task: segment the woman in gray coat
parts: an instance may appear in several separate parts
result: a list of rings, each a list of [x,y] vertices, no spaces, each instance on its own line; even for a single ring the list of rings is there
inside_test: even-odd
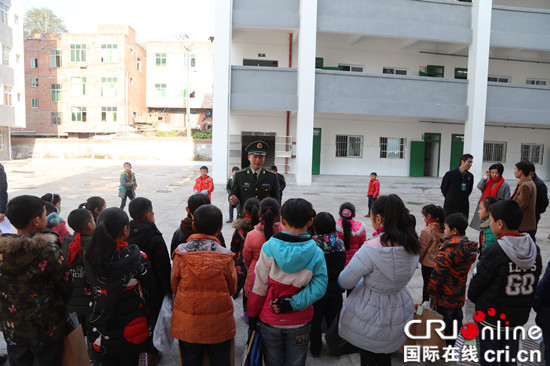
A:
[[[404,330],[405,324],[413,318],[414,304],[411,294],[406,286],[417,268],[419,257],[419,242],[409,212],[398,195],[391,195],[378,197],[371,208],[371,220],[374,229],[378,231],[384,229],[382,233],[366,241],[353,257],[338,279],[340,286],[345,289],[354,289],[344,302],[339,321],[339,335],[347,341],[360,349],[361,365],[391,365],[391,354],[404,344],[405,338]]]
[[[485,198],[489,196],[493,196],[497,198],[498,201],[510,199],[511,193],[510,187],[503,177],[504,165],[497,163],[490,166],[488,170],[486,171],[484,176],[477,185],[477,187],[482,193],[480,200],[479,200],[470,225],[474,230],[480,231],[481,220],[478,213],[479,207],[479,203]]]

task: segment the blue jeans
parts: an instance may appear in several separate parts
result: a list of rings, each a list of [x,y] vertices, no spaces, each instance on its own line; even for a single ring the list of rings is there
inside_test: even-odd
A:
[[[306,362],[307,353],[309,342],[309,338],[311,327],[311,323],[306,324],[298,328],[288,329],[277,328],[261,322],[260,325],[260,333],[262,340],[262,350],[264,357],[264,364],[267,366],[304,366]]]
[[[437,312],[441,314],[445,323],[445,330],[444,332],[447,337],[453,334],[453,321],[457,319],[457,328],[459,332],[462,327],[463,323],[463,314],[462,307],[451,309],[438,305],[437,308]],[[446,340],[447,346],[451,346],[455,344],[455,340]]]

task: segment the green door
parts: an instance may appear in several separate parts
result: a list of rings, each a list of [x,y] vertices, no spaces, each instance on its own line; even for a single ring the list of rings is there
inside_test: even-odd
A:
[[[424,176],[424,171],[425,149],[425,141],[411,141],[410,154],[410,177],[420,177]]]
[[[464,143],[464,135],[462,134],[452,134],[451,143],[450,166],[450,170],[452,170],[456,168],[460,163],[460,157],[461,157],[463,153]]]
[[[312,168],[312,174],[315,175],[319,175],[320,173],[321,148],[321,128],[314,128],[313,135],[313,145]]]

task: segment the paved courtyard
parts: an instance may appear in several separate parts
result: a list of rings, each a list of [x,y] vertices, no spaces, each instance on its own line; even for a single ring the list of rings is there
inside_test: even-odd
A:
[[[36,159],[4,162],[8,180],[10,198],[23,194],[42,195],[51,192],[60,194],[62,198],[61,216],[66,219],[67,214],[90,196],[99,195],[106,199],[108,207],[119,206],[118,181],[123,161],[105,160],[73,160]],[[149,198],[153,203],[157,225],[169,246],[172,235],[185,215],[186,200],[191,193],[194,181],[203,162],[132,161],[138,184],[137,195]],[[368,235],[373,232],[369,219],[363,217],[367,210],[367,199],[368,177],[348,176],[344,178],[335,176],[316,176],[311,187],[299,187],[294,184],[293,177],[289,175],[287,188],[284,192],[284,199],[300,197],[311,201],[316,211],[329,211],[337,218],[339,204],[349,201],[357,207],[357,219],[367,223]],[[399,194],[417,221],[417,233],[424,227],[420,209],[426,204],[431,203],[442,205],[443,199],[439,189],[441,178],[379,177],[381,184],[381,194]],[[319,359],[308,356],[307,365],[359,365],[359,355],[346,356],[336,359],[330,357],[325,346]],[[247,325],[241,320],[242,302],[240,296],[234,303],[237,326],[236,345],[236,365],[240,365]],[[550,232],[550,213],[542,216],[537,237],[542,253],[544,266],[550,259],[550,242],[546,237]],[[227,218],[228,205],[224,182],[215,182],[216,188],[212,195],[213,204],[219,207],[224,214],[224,223]],[[422,282],[421,273],[418,269],[408,285],[416,303],[421,301]],[[178,361],[178,352],[175,343],[170,352],[165,354],[159,365],[176,365]],[[227,243],[231,241],[232,229],[230,224],[224,224],[223,234]],[[481,193],[475,189],[471,196],[470,216]],[[472,318],[473,306],[468,303],[465,307],[465,321]],[[397,352],[392,359],[395,365],[403,364],[403,355]],[[468,237],[477,240],[478,232],[468,228]],[[515,189],[517,180],[509,180],[510,188]],[[5,343],[1,340],[0,351],[5,352]],[[530,322],[535,321],[532,313]]]

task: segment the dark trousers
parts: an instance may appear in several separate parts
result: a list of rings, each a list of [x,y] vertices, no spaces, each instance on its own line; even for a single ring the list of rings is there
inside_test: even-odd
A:
[[[63,341],[60,341],[55,343],[50,343],[40,346],[11,345],[7,345],[8,358],[10,366],[26,366],[31,365],[40,366],[61,365],[61,361]]]
[[[360,362],[361,366],[391,366],[391,354],[375,353],[366,350],[360,349]]]
[[[536,315],[536,324],[542,329],[544,346],[544,358],[546,366],[550,366],[550,322],[545,322],[545,318],[547,317],[546,313],[547,309],[545,308]]]
[[[378,197],[368,196],[368,215],[370,215],[371,209],[372,204],[374,203],[377,198]]]
[[[208,344],[190,343],[179,340],[179,346],[181,354],[182,366],[202,366],[204,354],[206,350],[211,365],[222,366],[230,366],[231,339],[227,340],[227,341],[215,344]]]
[[[297,328],[286,329],[274,327],[262,322],[260,324],[260,334],[262,342],[262,350],[264,357],[264,362],[265,366],[305,366],[309,341],[309,336],[311,331],[311,327],[310,323],[304,325]]]
[[[327,294],[318,301],[313,304],[314,308],[314,313],[311,325],[310,342],[310,350],[313,355],[319,355],[322,347],[322,332],[321,328],[323,317],[326,321],[327,327],[330,326],[341,310],[343,302],[342,293],[335,293]]]
[[[503,331],[500,337],[493,337],[496,338],[501,338],[499,339],[483,339],[480,336],[480,355],[479,360],[481,366],[489,366],[493,365],[508,366],[517,365],[517,362],[505,362],[504,356],[499,363],[496,358],[496,354],[492,351],[505,350],[507,345],[509,348],[509,359],[517,360],[517,354],[519,350],[519,340],[505,340],[505,334]],[[494,360],[488,361],[487,356],[490,358],[494,358]],[[478,323],[479,330],[483,327]],[[488,355],[487,351],[491,351]],[[490,337],[484,337],[487,338],[492,338]]]
[[[129,353],[131,354],[126,354],[122,356],[108,355],[104,355],[101,359],[101,366],[137,366],[139,361],[140,354],[133,354]]]
[[[428,301],[429,299],[428,289],[428,285],[431,274],[433,271],[433,267],[430,267],[422,265],[421,270],[423,281],[422,302]]]
[[[127,198],[129,198],[131,202],[135,197],[134,191],[130,189],[127,189],[125,194],[124,198],[122,198],[121,202],[120,209],[124,209],[124,206],[125,208]]]
[[[453,321],[457,319],[457,328],[459,332],[462,327],[463,323],[463,314],[462,307],[451,309],[438,305],[437,308],[437,312],[441,314],[445,323],[445,328],[444,333],[447,337],[453,334]],[[446,340],[446,346],[453,346],[455,342],[454,340]]]

